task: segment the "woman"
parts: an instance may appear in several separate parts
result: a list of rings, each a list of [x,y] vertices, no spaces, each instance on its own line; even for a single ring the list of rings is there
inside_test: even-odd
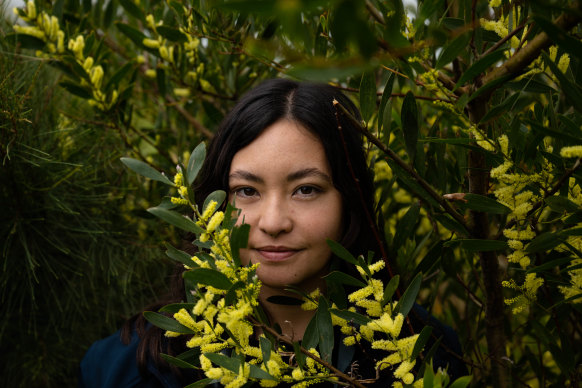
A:
[[[353,103],[334,87],[327,85],[302,83],[281,79],[274,79],[263,83],[245,95],[223,121],[212,142],[195,188],[197,199],[201,202],[213,191],[220,189],[229,193],[229,201],[242,211],[238,221],[251,225],[248,247],[240,252],[243,263],[260,263],[257,274],[263,284],[259,299],[272,322],[280,325],[283,335],[299,341],[315,311],[304,311],[300,307],[270,303],[267,299],[275,295],[292,295],[287,290],[290,285],[308,293],[316,288],[326,290],[322,278],[333,264],[348,272],[354,272],[343,261],[334,259],[325,239],[337,240],[354,255],[384,251],[380,238],[383,234],[374,220],[373,181],[367,166],[360,134],[346,115],[338,112],[333,102],[337,101],[358,120],[359,114]],[[121,349],[130,356],[135,351],[141,375],[135,373],[137,366],[131,365],[132,379],[145,386],[172,386],[198,377],[178,375],[164,367],[160,356],[162,352],[179,353],[184,340],[164,341],[161,329],[146,327],[141,315],[126,324],[122,338],[131,345]],[[342,368],[358,366],[361,374],[368,378],[375,378],[374,362],[361,353],[355,353],[337,344],[333,362],[341,358]],[[455,333],[432,319],[420,308],[415,308],[411,315],[415,332],[430,322],[453,353],[461,351]],[[442,346],[435,357],[435,366],[449,367],[455,374],[464,373],[464,366]],[[97,349],[90,350],[86,359],[116,353],[108,349],[119,340],[111,337]],[[92,371],[88,360],[82,367],[83,376]],[[183,299],[182,288],[173,301]],[[123,375],[113,367],[110,375]],[[377,384],[385,386],[388,380],[380,380]],[[118,386],[119,380],[111,379]]]

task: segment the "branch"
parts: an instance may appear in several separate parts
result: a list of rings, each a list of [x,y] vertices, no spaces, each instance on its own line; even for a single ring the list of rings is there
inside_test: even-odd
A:
[[[367,9],[370,13],[373,18],[378,22],[383,25],[385,25],[385,22],[382,13],[377,9],[373,5],[370,0],[366,0],[366,7]]]
[[[316,356],[304,348],[300,346],[301,352],[312,359],[330,370],[335,374],[351,384],[353,386],[360,388],[367,388],[357,380],[344,373],[319,357]],[[279,341],[283,342],[293,347],[295,343],[286,337],[281,335],[277,331],[266,325],[257,321],[251,317],[247,319],[249,319],[254,326],[258,327],[272,335]]]
[[[483,85],[499,79],[508,75],[512,78],[516,77],[540,55],[541,51],[550,46],[553,42],[545,32],[542,32],[538,35],[522,49],[504,63],[483,77]],[[582,20],[581,7],[582,3],[576,1],[571,12],[566,12],[562,14],[555,20],[554,25],[559,28],[568,31],[574,27]]]
[[[462,215],[455,211],[447,201],[432,188],[430,184],[423,179],[414,169],[398,156],[395,152],[390,149],[358,122],[341,104],[337,103],[342,112],[367,139],[375,145],[390,158],[414,178],[437,203],[442,206],[442,208],[467,230],[469,230],[466,222]]]
[[[190,124],[194,126],[196,130],[197,130],[204,135],[209,139],[213,138],[214,134],[208,129],[199,121],[187,111],[184,107],[177,103],[174,98],[170,96],[165,97],[172,105]]]

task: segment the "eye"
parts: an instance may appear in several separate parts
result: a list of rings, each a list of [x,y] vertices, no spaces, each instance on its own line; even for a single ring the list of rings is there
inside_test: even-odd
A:
[[[322,191],[318,188],[314,186],[308,185],[303,185],[305,186],[301,186],[295,190],[294,194],[298,195],[302,197],[311,197],[321,192]]]
[[[250,187],[242,187],[232,190],[232,191],[236,197],[243,198],[250,198],[255,196],[259,194],[258,193],[254,188]]]

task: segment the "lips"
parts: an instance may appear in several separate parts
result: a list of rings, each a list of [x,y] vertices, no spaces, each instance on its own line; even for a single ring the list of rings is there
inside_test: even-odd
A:
[[[262,257],[268,261],[276,262],[280,261],[284,261],[288,259],[301,250],[283,246],[263,246],[255,249]]]

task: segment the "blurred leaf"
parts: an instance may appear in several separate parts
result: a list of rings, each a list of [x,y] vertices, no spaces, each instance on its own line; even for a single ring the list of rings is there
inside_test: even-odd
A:
[[[467,47],[471,37],[471,33],[464,33],[457,37],[444,47],[435,65],[435,69],[439,69],[451,62],[462,52],[466,52]]]
[[[143,41],[146,37],[142,32],[138,30],[127,24],[119,22],[116,22],[116,27],[125,35],[136,44],[137,47],[140,48],[145,49],[145,46],[143,45]],[[124,0],[128,2],[130,0]]]
[[[212,269],[206,268],[194,268],[194,269],[184,272],[183,277],[195,283],[206,285],[209,285],[215,288],[223,290],[227,290],[231,288],[233,284],[228,277],[221,272]]]
[[[467,375],[469,376],[463,376],[458,378],[453,382],[449,385],[449,388],[465,388],[471,383],[472,379],[472,375]]]
[[[195,266],[195,263],[191,260],[191,255],[181,250],[179,250],[174,247],[170,244],[169,243],[165,243],[166,251],[166,255],[172,259],[183,264],[190,266],[190,267]]]
[[[250,224],[243,224],[233,228],[231,234],[230,239],[231,251],[236,268],[241,265],[240,258],[240,249],[243,249],[247,247],[250,230]]]
[[[3,38],[7,41],[13,40],[15,39],[23,48],[33,50],[42,50],[45,46],[45,42],[38,38],[34,37],[30,35],[13,33],[15,34],[8,34]]]
[[[332,240],[328,239],[326,241],[328,245],[334,254],[338,257],[346,261],[351,264],[355,265],[359,264],[358,263],[354,256],[345,248],[340,244]]]
[[[204,378],[186,386],[183,388],[203,388],[208,386],[215,382],[216,380],[208,378]]]
[[[187,362],[175,357],[165,354],[161,353],[163,354],[160,354],[163,359],[170,364],[181,368],[192,369],[198,369],[197,367]]]
[[[565,197],[561,196],[552,196],[544,199],[544,203],[545,201],[553,211],[560,213],[573,213],[580,210],[580,208],[577,204]]]
[[[427,325],[428,326],[424,326],[419,335],[419,336],[416,341],[410,359],[416,359],[420,353],[423,349],[427,342],[430,338],[432,333],[432,327]]]
[[[366,325],[373,320],[367,316],[354,312],[347,310],[340,310],[331,308],[333,309],[328,310],[333,314],[349,322],[353,322],[357,325]]]
[[[208,205],[209,205],[211,201],[215,201],[217,204],[216,209],[219,209],[222,205],[224,201],[226,198],[226,192],[222,190],[216,190],[209,194],[206,198],[203,205],[203,209],[206,209]]]
[[[537,273],[556,268],[564,264],[571,262],[574,259],[571,257],[565,257],[557,259],[556,259],[528,269],[525,273]]]
[[[399,283],[400,276],[398,274],[394,276],[393,276],[385,287],[381,304],[383,306],[390,301],[391,301],[395,291],[397,290]]]
[[[331,363],[334,344],[334,334],[331,316],[328,304],[325,298],[322,295],[319,299],[318,307],[316,314],[317,329],[319,336],[319,351],[322,359]]]
[[[330,282],[336,282],[341,284],[350,285],[363,288],[367,285],[360,280],[359,280],[343,272],[339,271],[334,271],[322,277],[322,278]]]
[[[234,358],[228,357],[224,355],[215,353],[204,353],[205,358],[206,357],[215,364],[219,366],[223,367],[232,372],[238,374],[241,364],[240,360],[238,358]]]
[[[484,73],[486,69],[487,69],[494,64],[504,59],[504,50],[500,49],[489,54],[481,58],[470,66],[462,75],[457,82],[455,86],[455,89],[469,81],[470,81],[476,76]]]
[[[384,127],[383,137],[388,140],[389,138],[391,127],[391,95],[394,83],[396,77],[394,73],[390,73],[388,79],[384,88],[380,104],[378,116],[378,129],[379,133]]]
[[[371,71],[367,71],[362,74],[359,92],[360,102],[360,108],[363,119],[368,123],[376,109],[376,85],[374,73]]]
[[[92,98],[92,94],[83,87],[79,85],[76,83],[69,81],[65,80],[59,82],[59,85],[72,94],[82,98],[88,100]]]
[[[394,314],[402,313],[406,317],[412,308],[414,304],[419,291],[422,280],[422,273],[418,273],[407,288],[398,302],[394,310]]]
[[[141,8],[132,1],[130,0],[118,0],[122,6],[128,13],[142,22],[145,22],[145,17],[144,13]]]
[[[582,90],[579,85],[575,83],[570,80],[562,73],[558,67],[549,57],[545,52],[542,52],[542,57],[544,58],[544,62],[549,66],[552,72],[558,80],[563,92],[566,96],[566,100],[571,103],[574,108],[579,112],[582,112]]]
[[[415,98],[412,92],[408,91],[403,101],[401,114],[402,128],[406,145],[408,155],[410,161],[414,161],[415,157],[419,131],[418,122],[418,110]]]
[[[567,52],[575,58],[579,58],[582,54],[582,42],[578,39],[569,35],[567,32],[558,27],[555,23],[543,16],[538,14],[533,16],[534,21],[540,28],[546,32],[552,42]]]
[[[414,239],[414,228],[419,221],[420,207],[419,203],[413,203],[408,210],[401,220],[398,221],[395,236],[393,240],[393,249],[397,250],[404,244],[407,239]]]
[[[206,146],[204,142],[201,142],[192,152],[188,161],[187,174],[187,183],[190,187],[197,177],[206,157]]]
[[[162,174],[146,163],[132,158],[126,157],[119,158],[122,163],[135,172],[145,177],[149,178],[153,180],[158,181],[171,186],[175,186],[173,182],[169,180],[166,176]]]
[[[462,205],[472,210],[477,211],[484,212],[492,214],[509,214],[511,211],[511,209],[491,198],[481,195],[469,193],[464,194],[464,198],[467,202]]]
[[[157,32],[163,37],[167,39],[172,42],[176,42],[180,43],[187,42],[188,40],[186,36],[179,30],[175,28],[162,25],[156,27]]]
[[[154,207],[146,210],[150,213],[174,226],[186,231],[198,234],[203,232],[204,230],[194,222],[188,218],[179,213],[166,209],[158,207]]]
[[[194,334],[194,331],[173,319],[158,313],[150,311],[144,311],[143,315],[147,321],[160,328],[164,330],[184,334]]]
[[[533,253],[550,250],[561,244],[564,240],[559,233],[546,232],[548,233],[543,233],[534,238],[525,248],[526,253]]]
[[[480,252],[502,250],[507,249],[508,245],[506,241],[492,240],[468,239],[457,239],[448,241],[443,245],[446,247],[451,247],[458,246],[462,249],[473,252]]]

